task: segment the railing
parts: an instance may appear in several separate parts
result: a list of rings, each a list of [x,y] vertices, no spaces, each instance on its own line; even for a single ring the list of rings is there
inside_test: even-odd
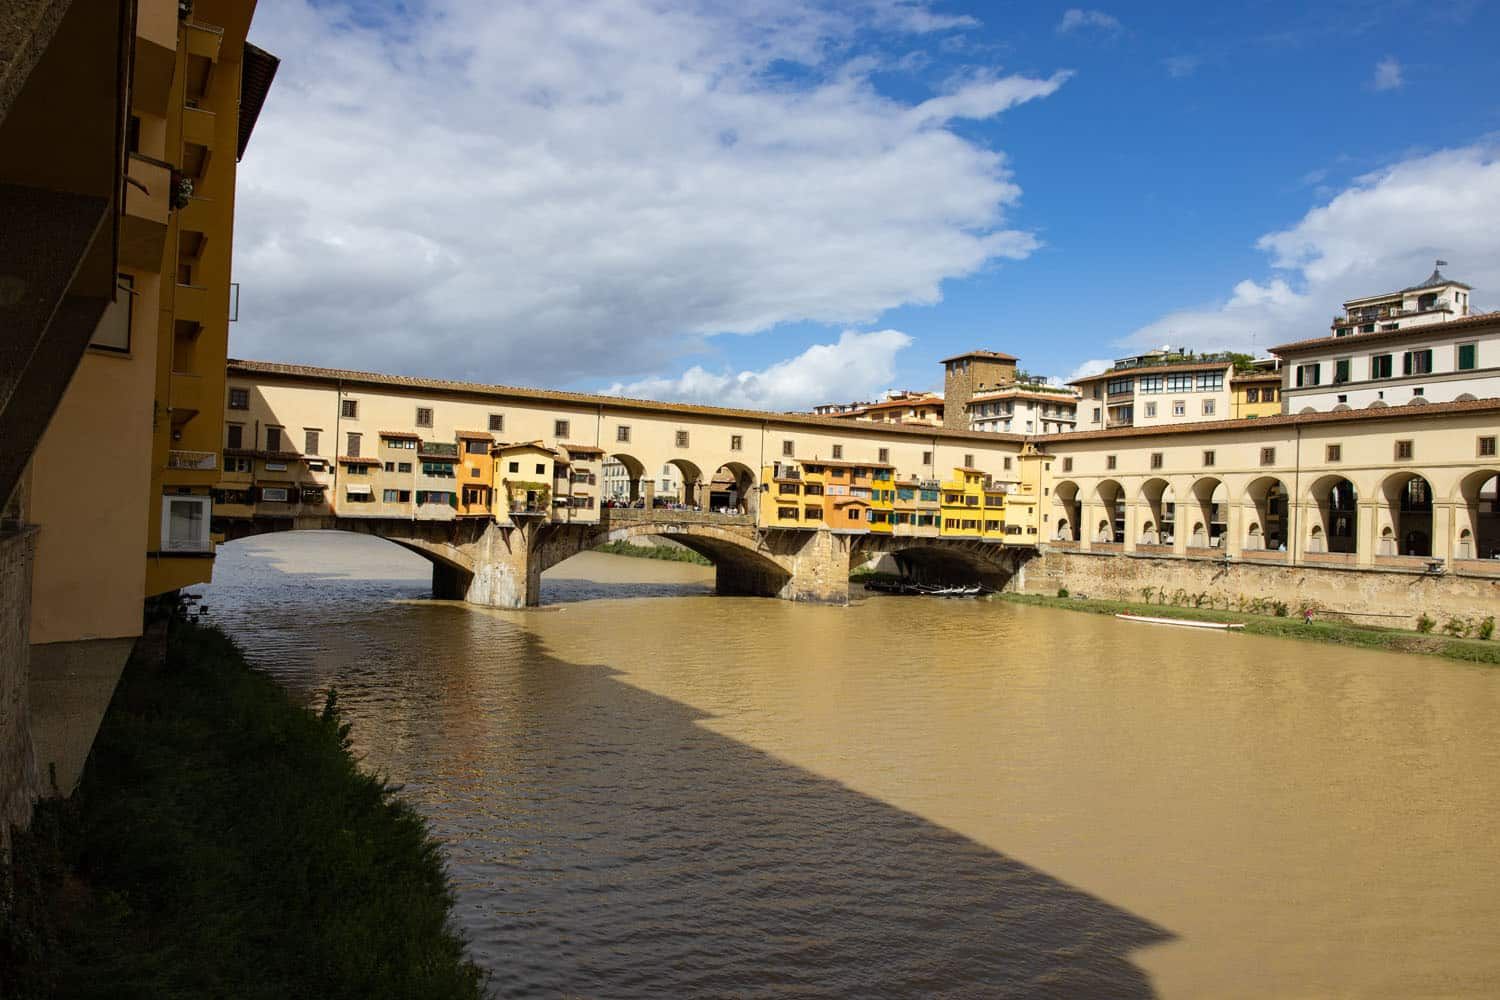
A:
[[[183,450],[169,450],[167,460],[167,468],[180,470],[213,471],[218,467],[216,452],[189,451]]]

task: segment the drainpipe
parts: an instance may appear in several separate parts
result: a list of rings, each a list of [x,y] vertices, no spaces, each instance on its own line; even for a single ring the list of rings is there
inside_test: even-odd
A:
[[[1292,565],[1300,563],[1302,542],[1301,531],[1301,518],[1302,500],[1300,490],[1300,464],[1301,424],[1294,424],[1296,438],[1294,464],[1294,491],[1293,495],[1296,499],[1295,505],[1289,504],[1289,519],[1293,522],[1289,529],[1292,534],[1292,545],[1288,547]]]

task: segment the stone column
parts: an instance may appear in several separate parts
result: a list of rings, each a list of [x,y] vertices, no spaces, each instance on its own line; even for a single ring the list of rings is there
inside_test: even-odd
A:
[[[1086,552],[1091,550],[1097,521],[1092,504],[1080,497],[1076,502],[1078,525],[1079,549]]]
[[[1374,565],[1375,555],[1378,550],[1382,517],[1381,514],[1384,504],[1377,499],[1360,499],[1356,504],[1358,523],[1356,527],[1356,552],[1355,561],[1357,565],[1366,566]],[[1393,525],[1393,534],[1398,526]],[[1399,536],[1396,541],[1399,547]]]
[[[808,537],[798,552],[788,558],[791,577],[780,590],[778,596],[788,600],[843,605],[848,602],[851,538],[825,529],[807,533]]]
[[[1432,557],[1444,559],[1446,565],[1450,565],[1455,557],[1457,529],[1456,524],[1460,519],[1456,517],[1455,503],[1446,500],[1433,502],[1431,530],[1431,539]]]
[[[1226,499],[1225,512],[1225,532],[1222,543],[1224,554],[1233,559],[1239,559],[1243,554],[1249,520],[1246,516],[1246,504],[1234,502]],[[1250,518],[1256,517],[1253,501],[1249,503]]]
[[[1136,551],[1138,541],[1142,526],[1141,510],[1150,508],[1136,501],[1126,501],[1124,505],[1124,520],[1125,524],[1123,544],[1123,552],[1130,553]]]

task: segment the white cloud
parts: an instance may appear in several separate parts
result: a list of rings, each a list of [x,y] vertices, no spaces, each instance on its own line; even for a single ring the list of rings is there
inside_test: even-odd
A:
[[[665,5],[647,0],[581,0],[567,4],[441,0],[375,25],[365,7],[284,0],[260,6],[251,39],[282,57],[281,68],[240,171],[235,265],[244,300],[232,347],[236,355],[508,382],[554,385],[661,370],[717,333],[753,333],[784,322],[867,323],[894,306],[937,302],[943,281],[973,273],[996,259],[1026,257],[1039,243],[1033,234],[1006,226],[1006,211],[1021,195],[1004,155],[950,129],[957,119],[984,119],[1054,92],[1067,77],[973,75],[937,88],[927,101],[900,101],[878,92],[869,77],[878,61],[851,53],[915,34],[963,29],[970,23],[909,0],[887,0],[859,11],[786,0]]]
[[[1111,35],[1122,30],[1121,22],[1113,16],[1100,10],[1072,8],[1065,11],[1056,29],[1058,33],[1063,34],[1082,29],[1094,29]]]
[[[804,410],[823,402],[868,399],[890,386],[895,373],[895,356],[912,343],[912,338],[897,329],[866,332],[844,331],[836,343],[811,346],[798,356],[780,361],[762,370],[715,373],[696,365],[676,378],[657,377],[613,385],[607,392],[615,395],[777,411]]]
[[[1091,359],[1081,363],[1070,372],[1064,381],[1069,382],[1091,375],[1097,374],[1106,370],[1112,366],[1114,362],[1112,359]]]
[[[1132,347],[1150,347],[1168,343],[1200,349],[1264,349],[1276,344],[1328,334],[1330,321],[1346,299],[1410,286],[1427,277],[1437,257],[1451,262],[1444,273],[1473,285],[1476,308],[1500,305],[1500,235],[1492,221],[1500,216],[1500,146],[1481,144],[1415,157],[1358,179],[1353,185],[1305,215],[1295,226],[1260,237],[1256,246],[1269,255],[1274,274],[1266,280],[1242,279],[1222,304],[1173,312],[1129,335],[1124,342]]]
[[[1371,85],[1375,91],[1385,91],[1399,89],[1404,85],[1403,70],[1399,61],[1395,57],[1387,56],[1379,61],[1376,65]]]
[[[1183,78],[1193,75],[1202,63],[1202,57],[1191,55],[1179,55],[1163,59],[1163,65],[1172,78]]]

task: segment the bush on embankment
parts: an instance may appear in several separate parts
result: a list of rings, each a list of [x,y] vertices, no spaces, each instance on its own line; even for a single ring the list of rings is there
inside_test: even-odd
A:
[[[1233,611],[1073,597],[1011,594],[1002,594],[999,598],[1011,603],[1052,607],[1112,615],[1120,613],[1191,620],[1244,623],[1246,633],[1438,656],[1461,661],[1500,665],[1500,643],[1449,638],[1396,629],[1361,626],[1332,621],[1315,620],[1307,623],[1299,616],[1249,614]]]
[[[627,541],[614,541],[596,547],[593,551],[601,553],[659,560],[681,562],[707,566],[713,564],[709,559],[690,549],[679,546],[645,546],[633,544]]]
[[[438,850],[423,821],[384,781],[358,768],[331,697],[321,716],[296,704],[274,681],[249,669],[233,642],[214,629],[176,625],[164,667],[128,664],[101,728],[80,786],[71,799],[39,803],[31,831],[16,839],[11,903],[0,915],[0,997],[479,997],[483,979],[448,922],[452,899]]]

